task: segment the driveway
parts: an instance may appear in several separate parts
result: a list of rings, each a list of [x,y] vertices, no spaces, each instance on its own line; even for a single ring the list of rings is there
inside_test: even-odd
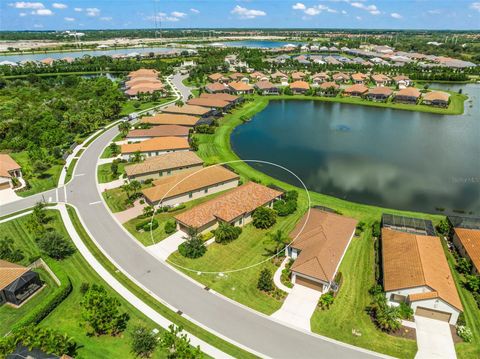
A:
[[[183,101],[187,101],[189,97],[192,93],[190,88],[184,85],[182,81],[187,77],[189,77],[187,75],[183,75],[179,73],[175,73],[172,77],[171,80],[173,84],[177,89],[179,92],[181,96]]]
[[[117,188],[125,184],[126,180],[122,178],[120,178],[120,179],[105,183],[101,183],[98,185],[100,189],[101,193],[102,192],[106,190]]]
[[[178,231],[173,234],[160,242],[151,246],[148,246],[147,249],[151,254],[160,259],[164,261],[173,253],[178,250],[178,246],[186,240],[187,234],[181,231]]]
[[[316,290],[296,284],[286,298],[281,308],[276,312],[272,314],[272,317],[295,327],[310,331],[310,319],[316,307],[322,293]]]
[[[415,357],[417,359],[449,359],[456,358],[455,350],[449,324],[446,322],[419,316],[415,316],[416,331],[418,351]]]
[[[3,205],[16,201],[22,198],[17,195],[13,189],[10,188],[6,189],[0,190],[0,204]]]
[[[134,218],[135,218],[140,215],[143,214],[143,209],[148,205],[146,204],[140,204],[140,200],[138,200],[134,202],[134,206],[124,211],[114,213],[115,217],[121,222],[119,223],[125,223]]]

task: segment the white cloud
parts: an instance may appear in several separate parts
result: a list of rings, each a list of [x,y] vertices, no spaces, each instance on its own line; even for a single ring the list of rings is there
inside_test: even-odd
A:
[[[24,17],[28,15],[26,14],[28,13],[23,12],[19,13],[20,18],[21,17]]]
[[[64,17],[64,20],[67,21],[71,22],[75,21],[75,18],[71,17]]]
[[[21,1],[23,2],[17,2],[9,4],[11,6],[18,9],[42,9],[46,7],[40,2],[25,2]]]
[[[442,13],[440,12],[442,11],[438,9],[434,9],[432,10],[428,10],[427,13],[430,14],[434,15]]]
[[[367,5],[361,2],[355,1],[357,2],[352,2],[349,4],[353,7],[361,9],[369,12],[370,14],[375,15],[379,15],[380,13],[380,12],[376,6],[377,5]]]
[[[200,11],[194,8],[192,8],[189,10],[193,13],[198,14],[200,13]]]
[[[45,27],[41,24],[34,24],[33,27],[36,28],[42,28]]]
[[[268,14],[262,10],[248,9],[247,8],[237,5],[231,10],[232,15],[233,14],[238,15],[240,19],[253,19],[259,16],[265,16]]]
[[[173,12],[169,15],[165,14],[167,13],[160,12],[155,16],[151,16],[147,17],[147,19],[153,21],[172,22],[177,22],[181,19],[179,18],[181,17],[173,16],[174,13],[178,13],[177,12]]]
[[[86,12],[87,16],[94,17],[99,16],[101,10],[97,8],[86,8]]]
[[[362,20],[363,19],[359,16],[356,16],[357,21],[358,20]]]
[[[111,21],[112,19],[112,17],[101,17],[100,20],[103,21]]]
[[[402,15],[401,15],[398,13],[394,13],[396,12],[390,14],[392,18],[398,19],[402,19],[403,18]]]
[[[53,8],[60,9],[65,9],[69,7],[65,4],[61,3],[53,3],[52,6]]]
[[[480,12],[480,2],[473,2],[470,6],[470,8],[479,12]]]
[[[306,8],[306,6],[302,3],[297,3],[293,5],[292,8],[292,9],[297,10],[305,10]]]
[[[345,14],[346,16],[347,12],[346,10],[342,10],[341,12],[344,16]]]
[[[83,8],[75,7],[74,10],[76,12],[82,12],[83,10]]]
[[[182,18],[186,16],[188,14],[181,12],[177,11],[173,11],[172,13],[171,11],[171,16],[179,18]]]
[[[49,16],[53,15],[53,12],[49,9],[38,9],[31,12],[32,15],[45,16]]]
[[[306,11],[304,11],[306,15],[312,16],[317,15],[322,11],[316,7],[311,7],[306,9],[304,10]]]

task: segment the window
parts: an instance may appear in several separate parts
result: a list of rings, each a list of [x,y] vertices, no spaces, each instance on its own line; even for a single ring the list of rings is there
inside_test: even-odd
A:
[[[193,197],[193,193],[191,191],[189,194],[189,198],[192,198]]]
[[[170,175],[171,174],[171,170],[168,170],[167,173],[167,175]]]
[[[163,172],[161,170],[159,173],[160,178],[162,175],[163,177]]]
[[[205,194],[208,193],[208,189],[207,187],[204,191]]]
[[[239,220],[239,225],[242,225],[243,221],[243,217],[242,216]]]
[[[390,301],[397,302],[397,303],[401,303],[406,301],[406,296],[398,294],[391,294],[390,299]]]

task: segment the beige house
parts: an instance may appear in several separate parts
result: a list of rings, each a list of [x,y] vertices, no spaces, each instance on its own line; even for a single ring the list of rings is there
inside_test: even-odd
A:
[[[13,178],[21,178],[22,174],[20,165],[8,154],[0,154],[0,190],[8,189],[13,187]]]
[[[188,138],[189,132],[189,128],[185,126],[173,125],[160,125],[158,126],[154,126],[150,128],[146,129],[136,129],[129,131],[126,137],[127,140],[138,141],[142,141],[158,137],[179,137]]]
[[[193,151],[179,151],[177,152],[167,153],[161,156],[149,157],[143,162],[125,166],[125,171],[129,180],[136,180],[143,182],[149,179],[157,179],[163,177],[177,174],[189,170],[195,169],[197,170],[203,167],[203,162]]]
[[[142,191],[147,203],[156,206],[174,206],[212,194],[220,192],[237,187],[239,183],[239,176],[235,173],[221,166],[212,166],[199,169],[191,169],[163,178],[158,179],[153,182],[153,187],[147,188]]]
[[[144,157],[150,157],[162,155],[171,152],[184,151],[188,151],[190,147],[187,139],[180,137],[161,137],[147,140],[136,143],[125,144],[121,145],[121,158],[127,160],[136,153],[138,152]]]
[[[153,116],[148,116],[142,117],[139,121],[139,123],[147,124],[152,125],[176,125],[181,126],[192,127],[196,126],[200,119],[198,116],[194,116],[181,114],[172,114],[160,113]]]

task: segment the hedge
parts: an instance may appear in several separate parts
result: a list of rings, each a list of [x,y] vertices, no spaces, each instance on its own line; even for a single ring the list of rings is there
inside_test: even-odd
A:
[[[145,231],[151,231],[156,229],[159,225],[158,220],[154,219],[148,219],[148,220],[140,222],[135,226],[136,230],[139,231],[143,229]]]

